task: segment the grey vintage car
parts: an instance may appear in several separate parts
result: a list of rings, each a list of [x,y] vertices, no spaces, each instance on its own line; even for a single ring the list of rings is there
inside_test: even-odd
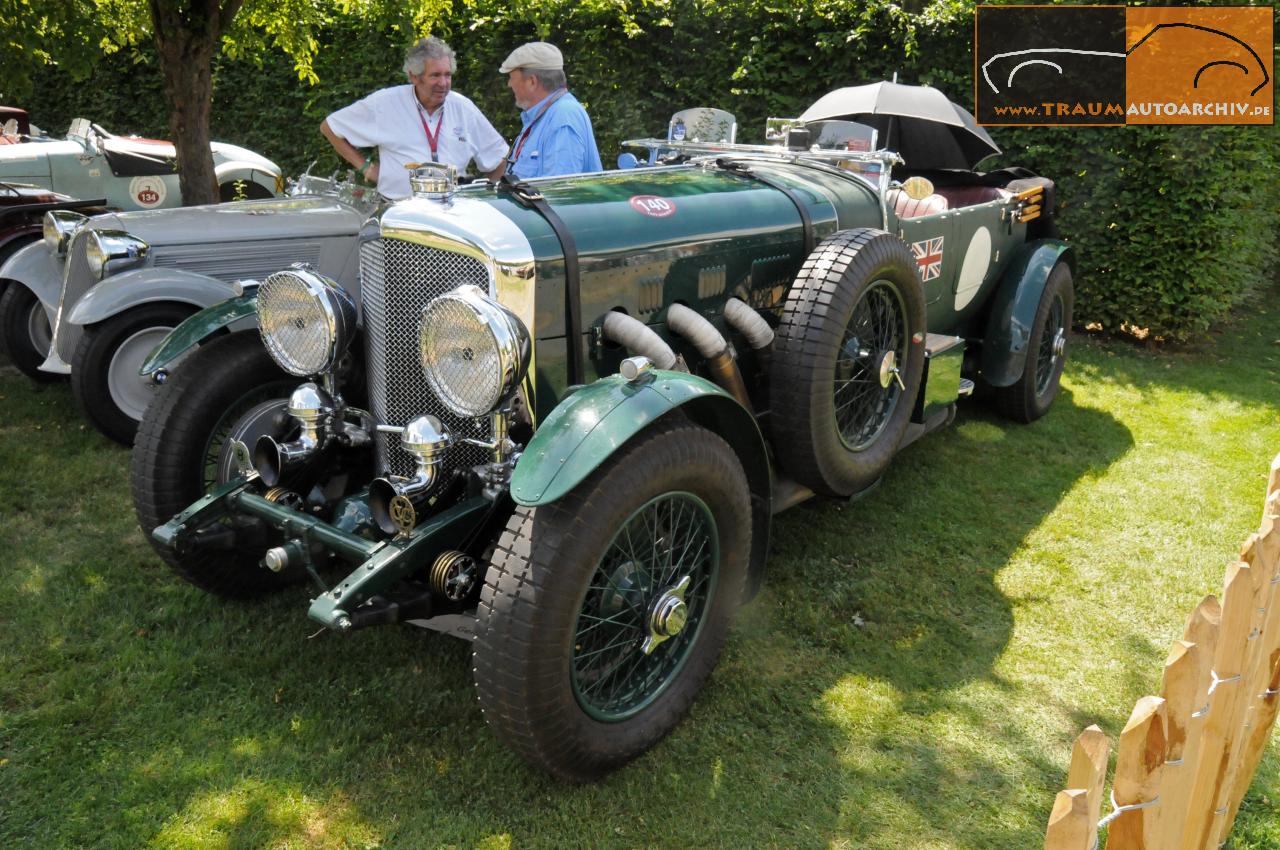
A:
[[[108,437],[129,445],[153,390],[153,383],[138,377],[144,357],[180,322],[198,310],[234,296],[238,279],[261,277],[292,263],[307,263],[356,292],[357,278],[356,236],[361,225],[377,204],[373,196],[349,181],[304,174],[284,198],[253,200],[171,210],[105,214],[90,218],[58,210],[45,218],[44,240],[18,251],[0,269],[6,292],[0,299],[0,337],[14,365],[37,381],[70,374],[74,395],[88,419]]]

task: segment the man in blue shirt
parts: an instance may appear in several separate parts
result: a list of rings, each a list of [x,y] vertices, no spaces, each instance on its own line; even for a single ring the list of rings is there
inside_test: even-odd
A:
[[[500,66],[500,72],[508,74],[508,84],[521,111],[523,129],[517,137],[508,160],[508,169],[521,179],[566,174],[600,171],[602,167],[590,119],[582,105],[567,89],[562,54],[558,48],[546,42],[532,42],[515,49]]]

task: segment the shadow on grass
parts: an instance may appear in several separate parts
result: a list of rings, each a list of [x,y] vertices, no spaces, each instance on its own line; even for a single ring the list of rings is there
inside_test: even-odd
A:
[[[971,404],[954,425],[903,452],[878,491],[856,504],[814,501],[779,517],[764,592],[748,609],[711,684],[676,733],[633,765],[592,786],[564,787],[526,768],[491,737],[475,704],[465,643],[407,628],[310,639],[304,589],[241,605],[219,602],[170,577],[134,526],[127,491],[127,453],[79,425],[65,387],[30,394],[13,376],[0,375],[10,409],[0,447],[1,528],[12,559],[0,579],[0,759],[8,806],[0,816],[0,835],[13,847],[377,847],[888,846],[915,832],[925,845],[944,824],[951,845],[987,848],[1032,846],[1043,827],[1043,800],[1026,795],[1061,782],[1061,765],[1046,763],[1033,731],[960,695],[972,682],[1018,696],[993,668],[1013,633],[1011,606],[995,584],[999,571],[1074,483],[1102,471],[1132,444],[1118,422],[1063,395],[1048,418],[1030,428],[1009,426]],[[943,738],[931,732],[943,714],[963,732]],[[964,735],[1000,742],[996,748],[969,750]]]
[[[1010,425],[977,406],[965,407],[955,425],[909,448],[895,462],[877,491],[857,503],[813,502],[778,517],[768,584],[772,604],[795,615],[784,627],[809,642],[843,648],[851,672],[891,683],[903,693],[937,692],[990,673],[992,663],[1010,639],[1012,620],[1009,603],[995,586],[994,577],[1023,542],[1080,479],[1098,475],[1133,445],[1128,431],[1105,413],[1073,405],[1070,393],[1064,392],[1048,417],[1030,427]]]
[[[1077,406],[1065,391],[1048,417],[1031,427],[1010,425],[976,404],[965,405],[954,427],[932,435],[898,456],[878,491],[857,503],[813,502],[779,516],[765,595],[756,603],[770,612],[758,638],[777,632],[789,643],[786,652],[822,656],[820,686],[813,696],[824,700],[825,721],[837,730],[834,752],[847,751],[838,761],[840,815],[827,837],[854,846],[891,846],[888,838],[917,823],[921,842],[980,847],[1031,846],[1041,839],[1044,821],[1030,823],[1021,835],[1001,809],[1026,810],[1017,800],[1029,788],[1053,787],[1061,782],[1062,766],[1044,758],[1044,743],[998,708],[1002,692],[1015,702],[1031,698],[1000,677],[993,667],[1012,637],[1012,605],[996,585],[996,576],[1078,481],[1100,475],[1133,446],[1129,431],[1106,413]],[[974,682],[995,694],[982,700],[956,694]],[[1069,713],[1071,709],[1044,693],[1033,696],[1053,712]],[[946,718],[957,734],[936,735],[940,718]],[[1001,742],[997,748],[963,744],[963,740]],[[974,810],[957,819],[957,806]],[[1045,564],[1046,571],[1067,569],[1063,565]]]

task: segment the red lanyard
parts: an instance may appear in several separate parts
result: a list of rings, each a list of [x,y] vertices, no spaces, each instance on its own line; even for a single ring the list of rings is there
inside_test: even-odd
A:
[[[567,93],[567,89],[562,88],[549,97],[548,101],[544,104],[542,108],[526,128],[521,136],[513,153],[508,162],[514,163],[518,160],[524,145],[531,131],[536,124],[556,101],[565,94]]]
[[[438,162],[437,152],[440,129],[442,125],[443,117],[444,103],[441,104],[436,124],[435,133],[429,128],[424,108],[417,102],[415,94],[415,103],[417,106],[420,119],[430,147],[433,162]]]

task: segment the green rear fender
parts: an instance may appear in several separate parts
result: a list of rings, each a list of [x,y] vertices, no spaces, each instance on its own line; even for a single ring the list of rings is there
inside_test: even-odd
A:
[[[256,291],[209,306],[192,315],[175,328],[170,333],[143,363],[139,373],[143,378],[152,378],[158,370],[167,367],[183,354],[234,323],[256,316]]]
[[[1022,247],[1004,274],[991,306],[982,346],[981,373],[984,380],[992,386],[1001,387],[1012,385],[1023,372],[1027,353],[1027,348],[1036,312],[1050,273],[1057,264],[1065,260],[1074,272],[1075,262],[1074,251],[1065,243],[1057,240],[1044,239],[1028,243]]]
[[[752,492],[753,540],[747,592],[752,595],[759,585],[768,544],[771,510],[770,468],[764,441],[753,415],[719,387],[703,378],[680,372],[654,370],[651,378],[629,383],[618,374],[599,380],[568,396],[546,417],[521,455],[511,481],[511,496],[519,505],[536,506],[554,502],[572,490],[631,439],[663,417],[678,409],[684,416],[724,438],[740,458]]]

